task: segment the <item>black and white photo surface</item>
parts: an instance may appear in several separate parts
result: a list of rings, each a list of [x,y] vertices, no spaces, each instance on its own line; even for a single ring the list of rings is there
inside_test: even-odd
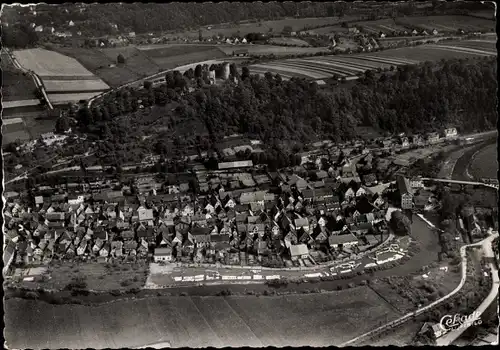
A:
[[[496,8],[494,2],[433,0],[386,2],[234,2],[2,4],[1,12],[3,214],[4,346],[9,349],[79,349],[241,347],[479,345],[498,344],[498,262],[497,61]]]

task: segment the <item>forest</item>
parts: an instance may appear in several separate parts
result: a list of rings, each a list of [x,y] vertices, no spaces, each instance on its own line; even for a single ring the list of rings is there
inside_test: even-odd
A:
[[[380,72],[367,71],[354,85],[347,88],[341,85],[326,88],[320,87],[315,83],[301,79],[284,80],[278,75],[267,73],[263,78],[253,74],[246,68],[240,77],[235,67],[231,67],[232,77],[220,85],[207,85],[202,66],[184,74],[176,73],[167,75],[167,83],[156,87],[146,83],[143,89],[127,89],[111,95],[93,110],[81,109],[76,116],[85,131],[112,142],[125,142],[135,135],[129,124],[121,126],[120,115],[140,113],[142,121],[147,110],[139,110],[140,103],[147,107],[158,106],[164,108],[160,118],[165,120],[170,131],[164,134],[156,150],[168,155],[169,134],[175,134],[176,128],[184,127],[189,120],[203,123],[208,133],[203,148],[210,149],[225,136],[237,133],[260,139],[269,146],[289,144],[304,144],[321,139],[340,141],[356,138],[355,126],[369,126],[386,133],[423,133],[439,130],[454,125],[461,133],[493,129],[496,124],[496,92],[497,85],[495,57],[475,60],[455,60],[401,67],[394,71]],[[183,147],[199,144],[200,136],[191,130],[191,134],[175,142]]]

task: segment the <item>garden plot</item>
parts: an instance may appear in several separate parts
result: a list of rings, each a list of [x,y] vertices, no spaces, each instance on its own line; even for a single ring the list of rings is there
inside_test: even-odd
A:
[[[93,80],[78,80],[74,81],[70,80],[44,80],[43,84],[44,84],[47,93],[79,92],[84,91],[103,91],[109,89],[109,86],[99,79]]]
[[[84,67],[76,60],[72,58],[53,51],[38,49],[31,49],[14,51],[13,54],[16,59],[22,67],[33,71],[38,75],[42,77],[47,76],[94,76],[91,72]]]

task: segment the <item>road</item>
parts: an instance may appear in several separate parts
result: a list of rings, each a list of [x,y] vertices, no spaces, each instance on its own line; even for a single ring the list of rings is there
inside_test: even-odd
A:
[[[460,283],[453,291],[430,304],[400,318],[390,322],[371,331],[361,335],[342,344],[341,346],[345,346],[352,345],[357,342],[368,339],[376,334],[400,325],[420,315],[452,297],[459,292],[465,283],[467,275],[467,257],[466,252],[467,248],[478,246],[482,246],[484,250],[491,249],[491,244],[492,240],[498,237],[498,232],[494,232],[493,234],[481,241],[473,244],[465,245],[460,248],[460,253],[462,260],[462,274]],[[497,288],[498,293],[498,282],[493,284],[493,288]],[[485,304],[492,297],[488,296],[487,300],[485,300]],[[454,339],[451,335],[449,339]],[[496,280],[498,281],[498,275]],[[490,301],[488,305],[492,302]]]
[[[169,264],[162,266],[155,264],[151,265],[149,278],[146,287],[151,289],[177,285],[203,284],[240,283],[251,281],[258,282],[268,279],[293,278],[313,278],[323,276],[333,276],[351,273],[364,272],[365,268],[372,266],[379,265],[402,258],[407,252],[409,240],[394,241],[394,236],[390,235],[385,241],[369,250],[359,253],[356,259],[346,258],[322,264],[288,268],[263,268],[259,266],[229,266],[218,264],[211,265],[207,264],[191,264],[187,266],[183,264]],[[393,260],[382,261],[377,259],[377,255],[385,251],[388,256],[392,256]]]
[[[498,270],[495,264],[491,263],[489,265],[491,273],[492,279],[492,285],[491,290],[487,297],[483,301],[476,310],[474,314],[478,316],[482,315],[485,310],[497,299],[499,285],[500,279],[499,281]],[[452,331],[447,333],[441,337],[437,339],[436,344],[439,346],[446,346],[451,344],[457,339],[466,331],[468,327],[464,327]],[[492,249],[492,241],[499,236],[497,231],[496,234],[491,235],[482,241],[482,248],[484,252],[484,256],[489,258],[494,257],[494,253]]]
[[[466,185],[470,185],[483,186],[492,188],[499,189],[499,185],[488,184],[480,182],[467,181],[457,180],[446,179],[432,178],[422,178],[422,180],[427,181],[433,181],[445,183],[460,184]]]
[[[33,80],[35,84],[36,87],[40,90],[44,97],[47,103],[48,106],[52,111],[53,107],[47,95],[44,87],[41,80],[33,71],[25,69],[25,68],[20,65],[12,54],[8,50],[4,50],[8,55],[16,68],[17,68],[23,72],[29,74]]]

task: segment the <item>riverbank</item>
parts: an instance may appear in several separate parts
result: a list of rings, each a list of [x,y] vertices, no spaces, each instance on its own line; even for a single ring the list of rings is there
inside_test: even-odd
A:
[[[478,145],[474,146],[463,153],[461,157],[457,160],[453,170],[451,178],[454,180],[458,180],[469,181],[473,179],[468,174],[468,170],[470,165],[474,160],[474,155],[477,155],[481,153],[481,150],[487,149],[491,147],[496,149],[496,137],[491,137],[486,140]],[[489,159],[485,166],[489,169],[494,163],[498,170],[498,166],[496,155],[494,159]],[[496,170],[493,177],[492,175],[491,178],[497,178]]]
[[[497,143],[491,144],[479,150],[472,155],[469,165],[466,171],[468,176],[472,178],[477,180],[483,178],[497,178],[498,164],[498,160]]]

